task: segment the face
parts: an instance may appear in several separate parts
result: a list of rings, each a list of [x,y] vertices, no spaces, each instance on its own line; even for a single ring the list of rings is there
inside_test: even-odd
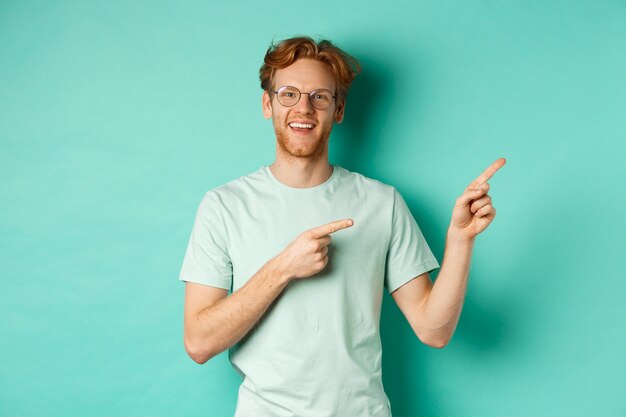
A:
[[[297,104],[292,107],[284,107],[277,101],[275,93],[270,97],[266,91],[263,95],[263,113],[266,118],[272,118],[279,151],[286,155],[303,158],[315,158],[327,154],[329,136],[334,122],[339,123],[343,120],[344,108],[344,103],[337,103],[336,98],[326,110],[318,110],[312,106],[307,95],[303,94]],[[336,95],[336,85],[330,68],[324,63],[310,59],[299,59],[288,67],[276,71],[273,86],[274,91],[283,86],[292,86],[305,93],[322,88],[329,90]],[[312,128],[298,128],[292,125],[296,122],[312,125]]]

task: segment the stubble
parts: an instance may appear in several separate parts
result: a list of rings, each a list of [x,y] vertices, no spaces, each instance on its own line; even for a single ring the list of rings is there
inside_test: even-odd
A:
[[[275,120],[274,123],[274,128],[277,140],[277,145],[281,153],[288,155],[294,158],[302,158],[315,159],[325,154],[328,148],[328,143],[331,131],[331,127],[325,128],[318,137],[302,138],[291,138],[288,131],[288,126],[281,125],[280,122]]]

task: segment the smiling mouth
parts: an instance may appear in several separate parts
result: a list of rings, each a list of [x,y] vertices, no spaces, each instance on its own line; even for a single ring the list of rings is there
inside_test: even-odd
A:
[[[303,132],[312,130],[315,126],[314,124],[310,123],[309,123],[292,122],[288,124],[290,128],[291,128],[296,131],[300,131]]]

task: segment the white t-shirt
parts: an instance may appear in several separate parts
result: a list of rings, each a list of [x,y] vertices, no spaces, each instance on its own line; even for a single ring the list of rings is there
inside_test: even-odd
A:
[[[180,273],[180,280],[236,291],[270,259],[279,253],[304,230],[349,217],[355,221],[352,227],[332,233],[328,253],[329,261],[324,269],[312,277],[292,280],[248,334],[229,350],[230,362],[244,379],[240,387],[235,417],[338,417],[391,417],[390,403],[383,389],[381,374],[381,345],[379,329],[383,287],[390,293],[420,274],[440,267],[400,193],[393,187],[335,164],[330,178],[322,184],[308,188],[293,188],[278,181],[267,166],[208,191],[200,203]]]

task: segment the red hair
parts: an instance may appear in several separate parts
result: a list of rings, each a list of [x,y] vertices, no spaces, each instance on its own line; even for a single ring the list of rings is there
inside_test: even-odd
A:
[[[276,71],[288,67],[298,59],[305,58],[314,59],[328,65],[337,84],[336,100],[339,102],[347,97],[350,86],[353,80],[361,71],[361,65],[356,59],[335,46],[328,40],[322,40],[318,42],[307,36],[299,36],[271,44],[266,53],[263,64],[259,71],[259,75],[261,83],[261,88],[271,94],[274,89],[274,76]]]

